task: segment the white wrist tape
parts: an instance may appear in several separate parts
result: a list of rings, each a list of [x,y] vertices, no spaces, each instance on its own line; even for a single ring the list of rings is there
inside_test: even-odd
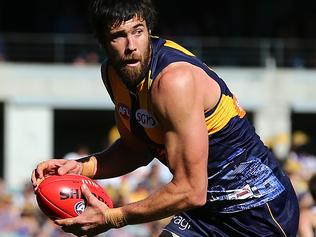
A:
[[[127,223],[123,213],[121,209],[122,208],[110,208],[112,209],[108,209],[104,212],[105,222],[107,225],[112,227],[113,228],[119,228],[123,227],[128,224]]]
[[[87,176],[87,177],[91,178],[95,175],[97,167],[97,160],[95,156],[92,156],[88,158],[81,161],[82,163],[82,168],[81,175]]]

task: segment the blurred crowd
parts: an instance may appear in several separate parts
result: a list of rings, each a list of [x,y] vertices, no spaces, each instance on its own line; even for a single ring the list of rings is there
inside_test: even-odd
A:
[[[314,140],[305,133],[301,131],[295,131],[292,137],[292,146],[290,150],[289,154],[284,164],[284,169],[289,176],[296,192],[299,201],[300,209],[300,214],[299,237],[312,237],[316,236],[316,166],[316,144]]]
[[[27,181],[22,189],[23,190],[13,191],[5,184],[4,180],[0,180],[0,237],[67,237],[74,236],[65,233],[48,218],[43,213],[39,208],[37,204],[36,199],[31,182]],[[155,159],[149,165],[142,167],[127,175],[116,178],[104,180],[96,180],[104,188],[111,198],[115,207],[143,199],[162,185],[170,180],[172,176],[165,166]],[[129,226],[118,230],[111,230],[106,233],[98,235],[101,237],[153,237],[158,236],[161,230],[169,221],[169,218],[162,220],[145,224]],[[64,159],[74,160],[89,154],[89,149],[85,144],[80,144],[75,150],[64,154]],[[108,134],[107,141],[107,145],[113,143],[119,136],[116,127],[112,127]]]
[[[67,234],[62,231],[49,219],[44,215],[38,207],[31,183],[27,181],[21,191],[17,192],[12,192],[6,187],[5,183],[2,179],[0,182],[0,237],[66,237],[71,235]],[[285,171],[289,176],[296,191],[300,206],[301,212],[301,216],[298,237],[311,237],[316,236],[314,232],[316,225],[316,147],[314,141],[304,132],[298,131],[293,133],[290,151],[285,160],[280,160],[283,166]],[[140,168],[130,174],[116,178],[107,180],[97,180],[112,198],[115,207],[140,200],[146,197],[172,178],[168,170],[158,160],[154,160],[148,166]],[[98,236],[105,237],[157,237],[164,225],[165,225],[171,220],[167,217],[166,219],[145,224],[128,226],[117,230],[112,230]],[[76,159],[89,153],[88,147],[79,147],[78,150],[67,153],[64,157],[66,159]],[[116,139],[117,135],[117,130],[112,130],[109,134],[110,141]]]
[[[0,237],[61,237],[74,236],[61,231],[52,221],[46,217],[38,207],[31,182],[27,182],[20,192],[10,192],[5,185],[5,183],[2,179],[0,182]],[[143,199],[156,189],[160,187],[170,177],[160,170],[163,168],[158,161],[154,161],[145,167],[139,169],[130,174],[115,179],[105,180],[98,180],[112,199],[115,206],[120,206],[125,204]],[[170,220],[166,219],[160,221],[152,222],[147,224],[128,226],[118,230],[110,231],[98,236],[107,237],[151,237],[158,236],[159,232],[162,228]],[[67,155],[72,159],[76,156],[74,151]]]

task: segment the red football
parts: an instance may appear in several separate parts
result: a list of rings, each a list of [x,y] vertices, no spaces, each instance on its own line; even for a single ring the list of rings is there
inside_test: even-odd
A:
[[[92,193],[95,196],[101,201],[105,203],[108,207],[112,208],[113,206],[112,200],[102,187],[97,183],[93,180],[87,177],[81,175],[69,174],[60,176],[58,175],[46,177],[39,185],[36,191],[36,196],[37,202],[40,208],[49,218],[53,219],[60,219],[72,217],[76,217],[84,211],[85,207],[85,200],[83,195],[81,192],[81,185],[86,184],[89,189]]]

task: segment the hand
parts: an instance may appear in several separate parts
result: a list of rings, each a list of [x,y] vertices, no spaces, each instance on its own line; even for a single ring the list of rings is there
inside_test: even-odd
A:
[[[33,186],[35,190],[41,181],[46,177],[50,175],[63,175],[68,173],[77,174],[81,174],[82,168],[82,163],[73,160],[55,159],[51,159],[51,160],[44,161],[38,164],[36,168],[33,170],[31,179]]]
[[[69,218],[65,219],[55,220],[56,224],[61,226],[64,231],[73,234],[77,236],[94,236],[115,227],[115,228],[123,226],[123,222],[117,220],[123,220],[122,215],[119,208],[108,208],[106,204],[100,201],[93,195],[84,183],[81,187],[82,194],[83,194],[86,200],[86,207],[83,213],[78,216],[73,218]]]

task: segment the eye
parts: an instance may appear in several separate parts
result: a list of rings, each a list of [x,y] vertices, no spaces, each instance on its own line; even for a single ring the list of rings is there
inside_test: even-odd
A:
[[[143,29],[138,28],[136,29],[135,30],[133,33],[135,36],[139,36],[142,35],[143,31]]]
[[[121,39],[126,37],[126,34],[125,34],[121,32],[115,32],[117,33],[110,34],[110,35],[109,39],[113,42],[115,42]]]

